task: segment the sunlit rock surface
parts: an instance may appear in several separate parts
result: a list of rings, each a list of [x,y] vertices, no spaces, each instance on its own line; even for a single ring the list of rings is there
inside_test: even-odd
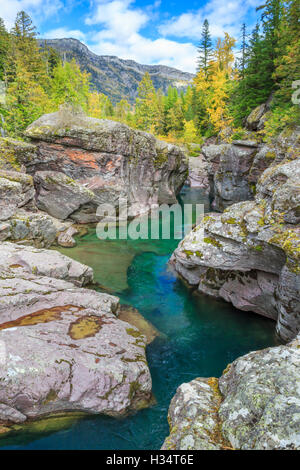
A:
[[[173,450],[209,450],[230,449],[253,450],[300,450],[300,336],[298,339],[287,345],[253,352],[239,358],[227,367],[220,379],[212,378],[208,379],[198,378],[179,387],[171,403],[168,416],[170,427],[170,434],[166,439],[162,448]]]
[[[151,379],[145,355],[146,339],[134,326],[117,318],[119,298],[78,287],[90,282],[93,277],[92,269],[54,251],[18,246],[8,243],[0,244],[1,273],[0,278],[0,379],[1,383],[0,398],[0,427],[11,429],[11,425],[58,411],[62,412],[77,411],[119,416],[148,405],[151,399]]]

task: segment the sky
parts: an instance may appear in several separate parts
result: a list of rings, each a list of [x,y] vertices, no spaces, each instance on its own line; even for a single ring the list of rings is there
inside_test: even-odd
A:
[[[101,55],[113,55],[126,59],[132,59],[144,64],[164,64],[188,72],[195,72],[198,44],[204,19],[208,18],[212,38],[214,41],[223,36],[225,31],[239,40],[240,35],[240,29],[243,22],[247,24],[249,31],[253,28],[257,18],[256,7],[262,4],[262,0],[141,0],[0,0],[0,15],[4,20],[8,29],[12,28],[17,11],[24,10],[29,14],[37,27],[41,38],[75,38],[83,42],[95,53]]]

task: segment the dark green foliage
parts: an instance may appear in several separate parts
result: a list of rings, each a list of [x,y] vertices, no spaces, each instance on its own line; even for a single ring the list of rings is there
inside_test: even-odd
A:
[[[203,70],[206,77],[207,77],[209,73],[210,63],[213,53],[212,42],[209,30],[209,24],[207,19],[205,19],[202,29],[201,39],[198,48],[199,57],[198,58],[198,72],[201,68]]]

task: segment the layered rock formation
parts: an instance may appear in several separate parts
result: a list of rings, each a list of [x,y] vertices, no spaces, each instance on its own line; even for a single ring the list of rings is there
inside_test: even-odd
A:
[[[121,123],[90,118],[79,112],[75,113],[63,107],[59,112],[43,116],[27,128],[26,134],[37,146],[36,157],[27,162],[27,172],[34,174],[37,191],[37,206],[42,210],[46,210],[60,219],[73,218],[80,223],[93,222],[97,221],[96,208],[100,203],[109,203],[118,207],[120,199],[128,198],[129,216],[133,217],[146,212],[153,206],[163,203],[175,203],[177,194],[183,185],[187,175],[187,165],[184,154],[180,148],[157,140],[151,135],[140,131],[136,131]]]
[[[36,158],[36,146],[27,143],[7,138],[0,138],[0,241],[9,240],[17,242],[33,244],[42,247],[47,247],[54,243],[58,236],[61,235],[68,229],[72,222],[68,222],[64,223],[52,217],[47,213],[39,211],[36,204],[36,192],[33,179],[31,175],[25,173],[28,163]]]
[[[200,292],[225,299],[241,310],[248,310],[274,319],[277,323],[276,328],[279,335],[285,342],[294,338],[300,329],[300,269],[299,265],[300,241],[300,230],[299,226],[300,216],[300,161],[299,152],[294,148],[281,163],[271,165],[261,176],[258,182],[255,200],[234,204],[225,210],[223,214],[211,213],[180,243],[173,256],[172,260],[176,269],[189,283],[197,288]]]
[[[300,130],[290,133],[283,133],[271,142],[267,143],[257,143],[255,133],[251,140],[238,140],[227,143],[208,145],[203,145],[202,152],[206,162],[206,172],[204,167],[201,174],[204,179],[207,173],[210,185],[210,196],[212,200],[213,208],[218,211],[222,211],[234,203],[253,199],[256,192],[256,185],[260,176],[269,166],[278,164],[285,159],[292,159],[299,155],[299,149],[300,145],[299,140]]]
[[[1,272],[0,281],[1,302],[0,307],[0,432],[14,429],[12,425],[55,412],[79,411],[117,416],[147,406],[151,397],[151,379],[145,356],[146,338],[133,326],[117,318],[119,305],[118,298],[79,287],[91,282],[93,274],[91,269],[56,252],[25,247],[5,243],[0,245]]]
[[[300,450],[300,335],[297,339],[287,345],[253,352],[239,358],[227,367],[220,379],[214,378],[198,378],[179,387],[170,405],[168,418],[170,426],[170,434],[166,439],[162,448],[166,450],[213,450],[228,449],[255,450]]]

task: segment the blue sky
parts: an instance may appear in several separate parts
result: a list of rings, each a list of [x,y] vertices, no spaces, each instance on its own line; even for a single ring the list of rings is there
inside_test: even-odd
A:
[[[238,39],[241,25],[245,21],[250,30],[253,26],[257,17],[255,9],[263,0],[202,0],[198,1],[190,0],[84,0],[0,0],[0,15],[4,20],[8,28],[12,26],[17,12],[23,9],[31,16],[38,28],[41,37],[52,38],[73,37],[82,41],[94,52],[101,55],[116,55],[122,58],[135,60],[141,63],[150,64],[163,64],[175,67],[185,71],[194,72],[197,53],[196,48],[201,32],[202,25],[205,18],[209,20],[211,33],[214,40],[223,36],[224,30]]]

